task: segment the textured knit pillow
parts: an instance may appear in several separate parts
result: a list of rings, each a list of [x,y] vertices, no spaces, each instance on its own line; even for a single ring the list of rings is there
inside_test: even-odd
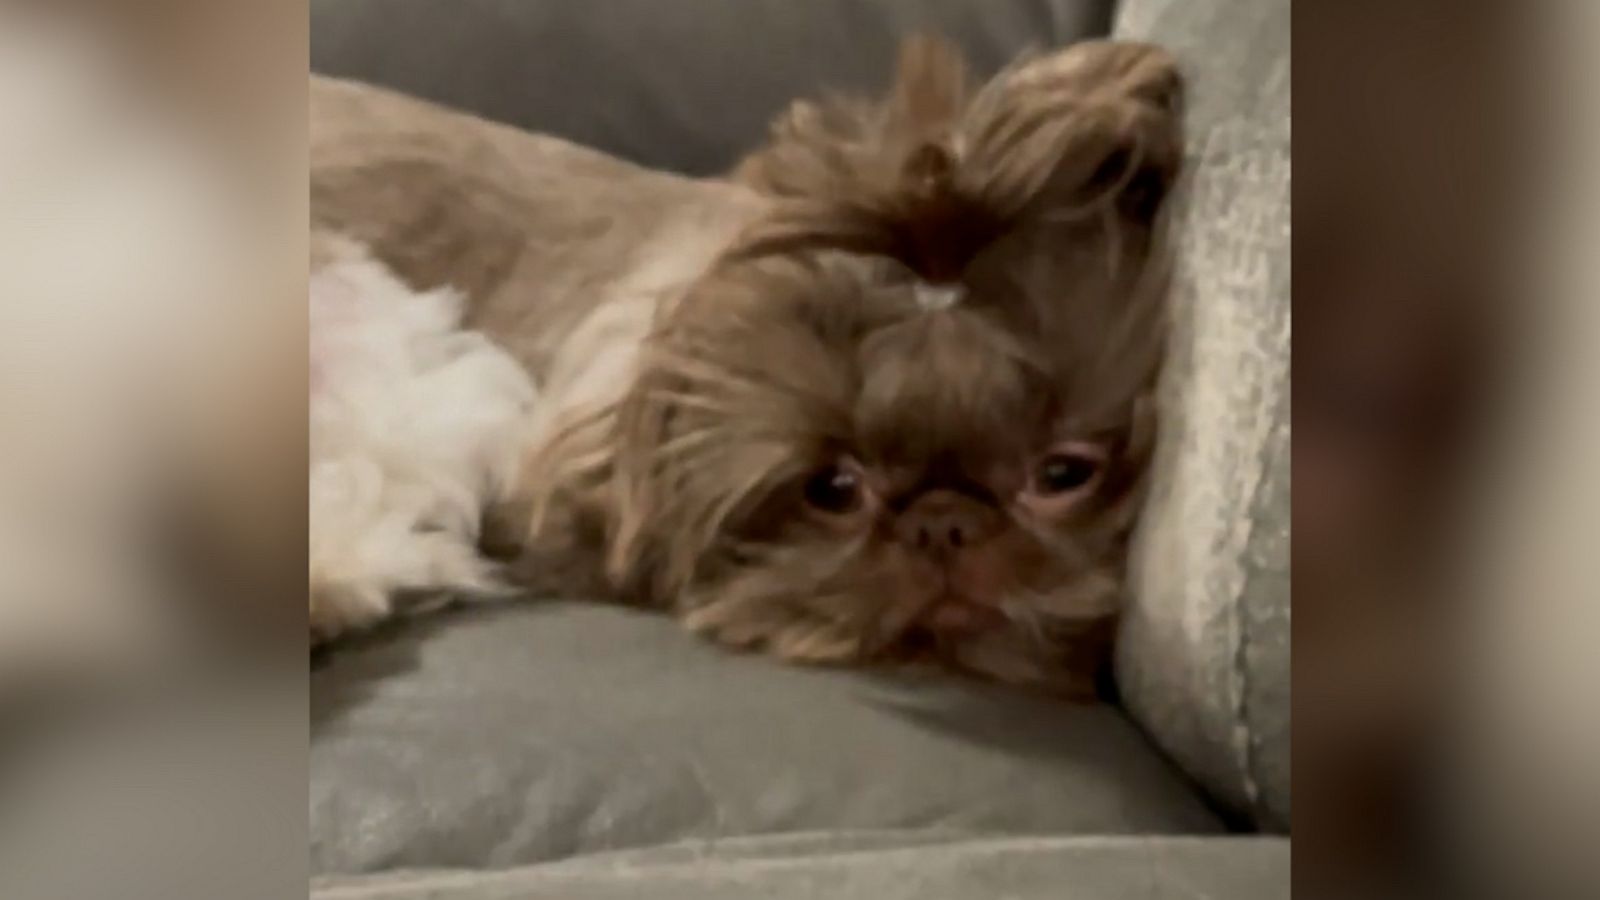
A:
[[[1160,744],[1222,803],[1261,827],[1286,830],[1289,818],[1289,699],[1290,3],[1284,0],[1132,0],[1119,13],[1116,35],[1161,43],[1180,55],[1190,79],[1189,119],[1191,179],[1178,224],[1177,326],[1165,397],[1169,409],[1154,492],[1134,565],[1134,589],[1119,646],[1119,682],[1129,709]]]

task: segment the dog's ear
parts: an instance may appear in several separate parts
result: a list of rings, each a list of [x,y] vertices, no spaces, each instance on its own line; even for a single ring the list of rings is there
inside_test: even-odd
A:
[[[1152,45],[1105,41],[1083,43],[1009,66],[974,94],[960,51],[944,40],[920,36],[904,44],[894,85],[882,101],[799,102],[774,125],[770,144],[742,162],[733,177],[781,201],[780,209],[747,234],[737,253],[754,256],[812,245],[897,258],[930,282],[955,280],[978,251],[1005,233],[1040,220],[1103,208],[1108,201],[1134,219],[1152,222],[1178,172],[1182,158],[1181,80],[1172,57]]]
[[[951,152],[956,160],[956,189],[1005,220],[1061,214],[1104,200],[1114,201],[1123,212],[1139,220],[1154,219],[1179,172],[1183,153],[1182,115],[1183,85],[1175,60],[1167,51],[1149,44],[1095,40],[1022,61],[1001,72],[975,95],[952,138]]]
[[[883,99],[842,96],[796,101],[772,123],[767,143],[743,159],[730,175],[733,179],[779,199],[806,201],[858,197],[863,188],[880,197],[899,185],[905,162],[913,157],[927,158],[933,149],[947,144],[968,101],[969,81],[966,65],[958,49],[944,40],[925,36],[908,39],[902,47],[893,86]]]
[[[961,52],[945,40],[926,36],[911,38],[903,44],[893,84],[886,96],[875,100],[837,96],[818,101],[797,101],[773,124],[768,143],[743,160],[731,177],[779,201],[777,209],[746,234],[733,256],[756,256],[818,246],[896,258],[935,281],[960,268],[949,261],[965,259],[994,234],[992,224],[950,192],[953,158],[949,152],[970,98],[970,78]]]

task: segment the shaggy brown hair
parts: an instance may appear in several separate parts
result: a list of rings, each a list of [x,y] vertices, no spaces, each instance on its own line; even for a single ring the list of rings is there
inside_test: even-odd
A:
[[[579,549],[593,552],[599,587],[622,597],[675,609],[691,628],[729,644],[814,663],[931,660],[1009,681],[1080,693],[1103,660],[1153,435],[1151,389],[1162,357],[1165,285],[1157,219],[1181,162],[1180,79],[1168,54],[1146,45],[1098,41],[1019,61],[976,90],[958,54],[945,43],[921,38],[905,46],[895,85],[884,100],[796,104],[774,127],[771,143],[741,163],[733,177],[770,198],[769,208],[690,287],[661,303],[623,399],[575,422],[535,455],[528,472],[535,508],[524,571],[568,573]]]

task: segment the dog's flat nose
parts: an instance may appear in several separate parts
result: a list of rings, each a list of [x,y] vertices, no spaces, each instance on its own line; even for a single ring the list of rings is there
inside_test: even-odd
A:
[[[993,537],[1000,524],[999,511],[988,504],[954,491],[938,490],[921,495],[897,517],[895,524],[896,537],[904,546],[939,557],[947,556],[962,549],[979,545]]]

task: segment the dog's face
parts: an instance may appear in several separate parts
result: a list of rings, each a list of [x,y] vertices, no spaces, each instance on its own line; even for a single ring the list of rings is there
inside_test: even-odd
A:
[[[809,661],[857,661],[931,656],[1014,681],[1051,681],[1086,664],[1073,640],[1104,625],[1114,613],[1127,537],[1151,443],[1150,392],[1161,354],[1164,290],[1155,255],[1155,215],[1178,162],[1177,81],[1168,58],[1148,46],[1089,44],[1009,70],[968,101],[949,53],[931,44],[908,48],[897,93],[888,103],[805,130],[833,112],[799,109],[767,152],[747,162],[743,177],[775,196],[775,210],[667,310],[645,348],[641,374],[618,414],[614,484],[618,518],[610,562],[620,582],[675,604],[692,627],[730,643]]]

